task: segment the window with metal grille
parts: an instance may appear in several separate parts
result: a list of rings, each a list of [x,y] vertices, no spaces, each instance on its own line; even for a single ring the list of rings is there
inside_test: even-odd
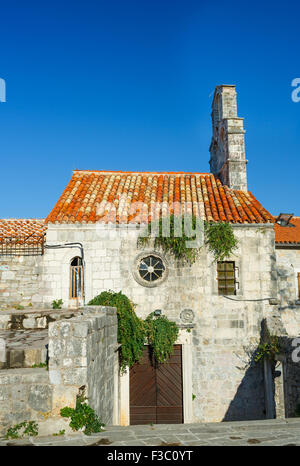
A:
[[[217,263],[217,269],[218,291],[218,295],[236,295],[236,287],[235,266],[235,262],[227,262],[223,261]]]
[[[72,259],[70,269],[70,298],[79,298],[82,296],[83,280],[83,273],[82,260],[80,257],[76,257]]]
[[[150,255],[145,257],[140,261],[139,268],[139,273],[141,278],[149,282],[153,282],[159,279],[161,279],[164,273],[165,269],[165,267],[162,260],[158,257],[153,255]]]

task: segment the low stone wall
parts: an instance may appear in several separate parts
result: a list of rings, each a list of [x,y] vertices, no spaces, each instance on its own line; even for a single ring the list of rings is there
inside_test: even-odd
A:
[[[40,421],[44,420],[44,415],[51,410],[52,404],[52,394],[53,388],[49,383],[49,376],[47,370],[38,368],[36,369],[18,369],[2,370],[0,373],[0,433],[4,434],[7,428],[25,420],[31,420]]]
[[[49,371],[37,368],[33,369],[9,369],[0,371],[0,435],[4,434],[8,428],[20,422],[34,420],[39,423],[39,435],[52,434],[61,429],[70,430],[68,426],[69,420],[60,417],[60,409],[66,406],[75,407],[77,394],[83,394],[88,398],[88,402],[104,424],[113,424],[116,417],[118,384],[117,322],[117,317],[115,308],[99,306],[87,307],[80,316],[49,323]]]
[[[80,389],[88,398],[89,405],[93,408],[103,422],[109,424],[113,422],[114,408],[116,369],[118,363],[117,352],[117,316],[114,308],[99,306],[86,307],[82,316],[65,321],[58,321],[49,325],[49,371],[50,383],[54,385],[53,398],[53,409],[56,414],[64,406],[68,405],[74,407],[76,400],[76,395]]]
[[[54,321],[68,319],[75,316],[80,312],[77,310],[71,311],[67,309],[62,309],[57,311],[53,310],[45,310],[33,309],[35,310],[14,311],[10,310],[0,313],[0,329],[7,330],[16,330],[43,329],[48,328],[49,323]]]

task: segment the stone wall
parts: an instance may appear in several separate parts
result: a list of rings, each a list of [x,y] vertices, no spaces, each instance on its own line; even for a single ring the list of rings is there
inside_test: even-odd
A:
[[[44,369],[12,369],[0,371],[0,435],[5,433],[7,428],[26,420],[43,421],[47,412],[51,411],[53,387],[49,383],[49,377],[48,372]]]
[[[49,225],[47,233],[47,244],[57,244],[67,241],[79,241],[83,243],[85,259],[85,280],[86,302],[105,290],[123,291],[136,305],[136,313],[143,318],[153,311],[159,309],[172,320],[180,324],[184,323],[182,311],[188,309],[193,311],[192,352],[191,384],[193,393],[196,397],[193,402],[193,421],[216,421],[238,419],[261,419],[265,417],[264,390],[261,367],[256,365],[246,368],[249,358],[249,350],[254,351],[259,343],[262,319],[273,311],[274,307],[270,305],[268,298],[277,298],[277,275],[274,245],[274,231],[272,225],[235,225],[234,231],[239,241],[239,248],[231,259],[236,262],[239,286],[236,296],[231,299],[218,295],[216,275],[216,264],[204,246],[195,264],[191,266],[174,260],[172,255],[162,253],[168,272],[167,279],[154,288],[147,287],[136,281],[134,272],[139,254],[154,251],[151,246],[144,249],[137,248],[138,231],[132,228],[117,230],[113,227],[89,224],[85,225],[62,225]],[[69,268],[71,259],[79,252],[67,250],[46,250],[45,274],[48,266],[51,285],[51,293],[45,297],[48,302],[55,298],[69,299]],[[59,270],[57,274],[52,273],[54,269]]]
[[[107,308],[100,305],[85,309],[84,315],[64,321],[57,321],[49,325],[49,374],[50,382],[53,386],[53,412],[58,414],[61,408],[67,405],[74,407],[79,389],[88,398],[88,402],[105,424],[112,424],[115,416],[115,399],[117,395],[116,370],[118,366],[117,339],[117,316],[114,308]]]
[[[300,302],[298,299],[298,292],[297,273],[300,273],[300,249],[276,246],[276,252],[278,275],[278,294],[280,301],[280,311],[282,320],[287,331],[287,334],[291,336],[300,336]]]
[[[25,305],[39,303],[41,302],[41,294],[43,293],[42,274],[42,270],[43,256],[16,256],[14,257],[0,256],[0,307],[9,307],[15,305]]]
[[[117,340],[117,318],[115,309],[101,306],[94,306],[84,310],[82,315],[66,320],[62,320],[50,323],[49,328],[49,371],[37,368],[0,370],[0,434],[4,434],[8,428],[20,422],[33,420],[38,422],[40,435],[51,434],[63,429],[70,432],[69,420],[60,417],[60,409],[66,406],[75,407],[77,395],[84,394],[88,399],[88,403],[95,411],[103,423],[108,424],[116,423],[118,412],[118,363]]]

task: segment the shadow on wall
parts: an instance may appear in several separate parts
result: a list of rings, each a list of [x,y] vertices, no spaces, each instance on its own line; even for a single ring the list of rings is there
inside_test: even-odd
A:
[[[278,361],[270,360],[255,363],[254,357],[258,348],[249,350],[250,349],[244,348],[249,358],[249,363],[242,381],[222,421],[255,420],[259,420],[269,418],[284,417],[295,417],[300,415],[300,362],[293,361],[292,355],[295,349],[293,345],[294,338],[279,335],[280,354],[275,357]],[[262,319],[261,323],[260,342],[266,342],[268,330],[266,319]]]
[[[234,398],[231,402],[225,415],[222,421],[260,420],[266,419],[264,384],[263,365],[260,363],[254,365],[247,369],[242,381],[239,386]]]
[[[266,408],[264,374],[264,369],[262,361],[257,363],[253,359],[258,348],[251,348],[251,349],[244,347],[245,351],[248,356],[248,366],[244,376],[238,388],[233,400],[232,400],[222,421],[262,420],[267,418]],[[266,327],[266,322],[264,318],[261,323],[260,340],[263,341]],[[272,378],[273,382],[272,387],[273,392],[272,395],[274,406],[274,413],[275,411],[275,405],[274,396],[275,392],[274,379]],[[244,370],[245,366],[243,367],[238,369]]]

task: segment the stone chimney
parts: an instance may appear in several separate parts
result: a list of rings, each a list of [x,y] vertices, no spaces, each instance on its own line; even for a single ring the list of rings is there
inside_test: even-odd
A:
[[[210,147],[210,172],[219,177],[222,183],[234,189],[247,191],[247,180],[245,150],[243,122],[243,118],[237,118],[237,106],[235,85],[221,85],[216,87],[212,105],[212,122],[213,130],[212,141]]]

